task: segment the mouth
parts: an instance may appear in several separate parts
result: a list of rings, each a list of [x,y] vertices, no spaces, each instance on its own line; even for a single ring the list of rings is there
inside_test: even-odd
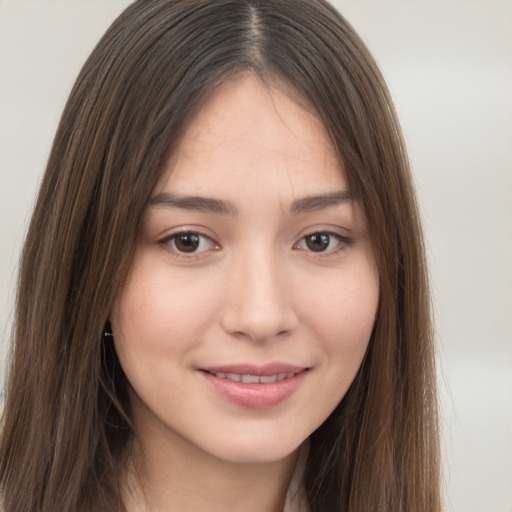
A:
[[[281,381],[292,378],[298,373],[306,369],[302,369],[296,372],[286,372],[269,375],[246,374],[218,372],[211,372],[206,369],[206,372],[215,377],[221,379],[225,379],[246,384],[268,384]]]
[[[242,365],[200,369],[201,373],[212,390],[222,397],[232,403],[246,408],[261,409],[274,407],[292,396],[300,387],[308,374],[309,368],[305,367],[299,367],[286,364],[272,364],[261,367]]]

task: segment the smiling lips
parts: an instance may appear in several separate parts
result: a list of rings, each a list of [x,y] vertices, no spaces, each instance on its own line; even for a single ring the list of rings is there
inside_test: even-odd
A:
[[[265,375],[257,375],[243,374],[229,373],[217,372],[212,375],[218,378],[226,379],[231,380],[236,382],[251,383],[261,383],[266,384],[284,380],[284,379],[293,377],[296,373],[281,373],[267,376]]]
[[[235,404],[249,408],[263,409],[275,406],[291,396],[300,386],[307,374],[308,368],[294,366],[286,364],[278,363],[259,367],[244,365],[228,366],[202,369],[201,372],[215,391]]]

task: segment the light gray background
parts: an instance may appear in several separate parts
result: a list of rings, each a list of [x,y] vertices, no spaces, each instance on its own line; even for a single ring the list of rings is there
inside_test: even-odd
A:
[[[407,0],[336,0],[336,4],[368,43],[390,84],[408,144],[424,216],[432,278],[440,353],[447,512],[512,512],[512,70],[512,2],[508,0]],[[101,1],[0,0],[0,359],[6,358],[19,251],[62,107],[80,67],[103,31],[128,2],[117,0]]]

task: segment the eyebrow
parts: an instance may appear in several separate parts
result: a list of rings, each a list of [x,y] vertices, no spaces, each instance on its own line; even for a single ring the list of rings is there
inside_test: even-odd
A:
[[[333,206],[349,202],[353,200],[352,194],[347,190],[342,190],[329,193],[306,197],[298,200],[294,201],[290,209],[291,214],[295,215],[302,213],[320,210]]]
[[[229,215],[233,216],[238,214],[238,210],[232,202],[211,198],[199,196],[185,196],[164,192],[157,195],[150,201],[150,205],[158,207],[162,206],[200,212]],[[354,196],[347,190],[342,190],[329,193],[305,197],[297,200],[292,203],[290,210],[291,215],[316,211],[352,201]]]
[[[178,208],[193,211],[218,214],[233,215],[237,215],[237,208],[233,203],[222,200],[197,196],[185,196],[169,193],[160,193],[150,201],[150,205],[155,206],[160,206]]]

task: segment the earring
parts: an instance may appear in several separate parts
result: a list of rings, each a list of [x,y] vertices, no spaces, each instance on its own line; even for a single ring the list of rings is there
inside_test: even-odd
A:
[[[104,327],[104,332],[103,334],[104,338],[109,337],[113,337],[112,329],[110,324],[110,320],[107,320]]]

